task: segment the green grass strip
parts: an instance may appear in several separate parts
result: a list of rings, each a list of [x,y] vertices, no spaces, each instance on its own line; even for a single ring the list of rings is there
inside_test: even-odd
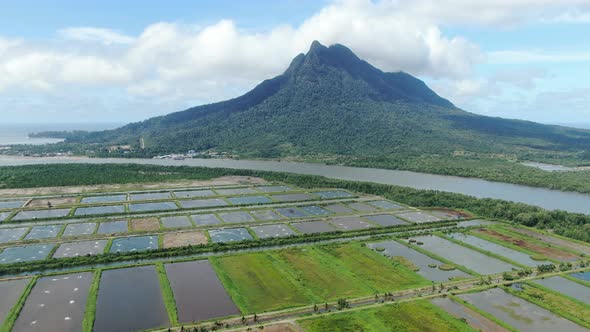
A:
[[[24,290],[20,297],[16,303],[12,308],[7,315],[3,324],[0,328],[0,332],[10,332],[18,317],[24,305],[26,300],[37,281],[39,277],[35,275],[30,282]]]
[[[98,293],[102,271],[101,269],[96,269],[98,270],[94,271],[93,278],[90,288],[86,306],[84,316],[82,328],[82,332],[92,332],[95,319],[96,308]]]
[[[171,325],[174,326],[178,324],[178,315],[176,303],[172,289],[163,263],[160,262],[155,264],[162,292],[163,297],[168,314]]]

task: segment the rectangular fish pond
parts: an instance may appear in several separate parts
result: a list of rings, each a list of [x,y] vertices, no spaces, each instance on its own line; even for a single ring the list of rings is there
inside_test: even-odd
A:
[[[217,243],[221,243],[234,242],[246,240],[252,240],[253,238],[249,233],[246,228],[228,228],[226,229],[219,229],[209,230],[209,234],[212,242]]]
[[[216,215],[212,214],[200,214],[196,215],[192,215],[191,217],[196,225],[199,226],[203,226],[220,224],[221,222]]]
[[[204,197],[213,196],[216,194],[211,190],[193,190],[189,191],[175,191],[174,194],[177,198],[185,198],[200,197]]]
[[[114,221],[104,222],[100,223],[97,232],[99,234],[110,234],[123,233],[128,232],[128,222],[124,220],[120,221]]]
[[[46,259],[48,255],[54,247],[54,245],[44,244],[39,244],[35,245],[23,246],[5,248],[0,254],[0,264],[5,264],[30,261],[42,260]]]
[[[514,269],[518,269],[517,267],[484,254],[436,236],[430,235],[419,236],[414,239],[418,242],[423,244],[420,247],[459,265],[462,265],[471,270],[484,275],[502,273]]]
[[[373,243],[366,245],[370,248],[386,256],[391,257],[401,256],[402,257],[409,261],[419,269],[419,270],[415,272],[429,280],[436,282],[445,282],[458,277],[470,277],[470,275],[458,269],[449,270],[445,268],[445,270],[438,268],[444,264],[444,263],[395,241],[382,241],[384,242]]]
[[[441,221],[441,218],[431,215],[425,212],[419,211],[412,211],[410,212],[396,213],[396,217],[397,216],[415,223],[425,223],[432,222]]]
[[[130,200],[136,201],[143,200],[160,200],[172,198],[171,197],[169,192],[152,192],[150,193],[142,193],[130,194]]]
[[[538,279],[534,280],[533,282],[545,287],[553,290],[573,298],[590,305],[590,288],[583,285],[560,276],[555,276],[553,277]]]
[[[160,202],[156,203],[139,203],[129,204],[129,211],[132,212],[145,212],[154,211],[169,210],[173,210],[178,209],[178,206],[173,202]]]
[[[492,242],[470,235],[462,233],[452,233],[446,235],[452,238],[465,243],[481,249],[507,258],[515,262],[526,266],[533,267],[542,264],[549,264],[552,262],[540,260],[534,260],[528,254],[508,248]]]
[[[561,331],[587,331],[586,329],[576,324],[536,305],[510,294],[499,288],[493,288],[482,292],[457,295],[462,299],[468,302],[481,310],[490,314],[520,331],[550,332]]]
[[[408,225],[408,222],[402,220],[390,214],[380,214],[378,215],[372,215],[364,216],[362,217],[366,219],[373,223],[377,224],[381,226],[387,226],[404,225]]]
[[[339,229],[344,231],[364,229],[375,227],[377,227],[358,217],[336,217],[338,218],[333,218],[329,221]]]
[[[71,243],[64,243],[60,245],[56,251],[53,256],[54,258],[73,257],[91,255],[96,255],[104,253],[107,244],[107,240],[91,240],[87,241],[83,241]]]
[[[297,234],[285,224],[274,224],[272,225],[268,225],[254,226],[250,228],[254,231],[258,238],[263,239],[267,238],[286,237]]]
[[[109,270],[102,272],[98,293],[94,326],[93,332],[132,331],[151,329],[165,327],[170,324],[163,298],[158,275],[154,266],[142,266],[138,267]]]
[[[27,285],[31,282],[31,278],[22,278],[24,279],[19,279],[4,281],[0,281],[0,327],[2,323],[3,324],[8,314],[13,307],[19,299]]]
[[[66,227],[62,236],[64,237],[68,237],[86,235],[93,234],[97,227],[97,223],[77,223],[73,224],[68,224]]]
[[[271,196],[272,199],[279,202],[288,202],[301,201],[312,200],[315,198],[309,194],[305,193],[295,193],[293,194],[276,194]]]
[[[221,199],[204,199],[202,200],[187,200],[179,201],[180,205],[184,208],[202,208],[211,207],[224,206],[228,205],[228,203]]]
[[[179,228],[192,227],[193,225],[188,218],[189,217],[183,216],[173,216],[171,217],[162,217],[161,219],[161,223],[163,227],[168,229],[173,228]]]
[[[41,219],[58,218],[65,217],[70,213],[70,209],[50,209],[48,210],[35,210],[21,211],[10,220],[14,220],[13,221]]]
[[[272,210],[254,210],[249,212],[255,218],[259,220],[264,221],[277,220],[282,218],[282,217]]]
[[[333,214],[333,212],[327,210],[319,206],[312,205],[310,206],[304,206],[298,207],[306,213],[313,216],[320,216]]]
[[[6,243],[18,241],[28,230],[28,228],[24,227],[22,228],[10,228],[0,229],[0,243]]]
[[[194,322],[233,315],[236,315],[240,313],[238,309],[224,288],[208,260],[168,264],[165,265],[166,272],[173,292],[177,307],[178,313],[178,319],[180,323]]]
[[[216,192],[220,195],[240,195],[255,194],[259,194],[259,191],[257,191],[252,188],[230,188],[226,189],[215,189]]]
[[[222,212],[218,214],[221,219],[226,223],[242,223],[254,221],[254,219],[251,215],[246,212],[242,211],[236,211],[234,212]]]
[[[122,195],[118,195],[96,196],[91,196],[82,198],[81,203],[84,204],[108,203],[126,201],[127,199],[127,195],[125,194],[120,194]]]
[[[323,199],[327,199],[344,198],[354,197],[354,195],[346,191],[340,190],[336,190],[332,191],[319,191],[313,192],[313,194],[318,196]]]
[[[38,280],[27,299],[14,325],[13,331],[30,331],[51,332],[74,331],[81,331],[84,314],[90,286],[92,282],[93,274],[89,272],[64,275],[43,277]]]
[[[110,250],[111,253],[118,252],[125,252],[142,251],[149,250],[158,249],[158,236],[138,236],[134,237],[118,238],[113,240]]]
[[[226,199],[235,205],[244,205],[265,204],[272,203],[272,200],[266,196],[256,195],[257,196],[232,197]]]
[[[304,234],[310,234],[321,233],[332,232],[337,231],[336,227],[326,222],[322,221],[311,221],[309,222],[292,223],[291,225],[295,228],[300,232]]]
[[[107,206],[85,207],[81,207],[76,209],[74,215],[76,216],[97,215],[116,214],[120,214],[125,212],[125,205],[112,205],[111,206]]]
[[[59,233],[63,226],[64,225],[44,225],[32,227],[29,233],[25,236],[25,240],[31,240],[51,238],[56,238]]]

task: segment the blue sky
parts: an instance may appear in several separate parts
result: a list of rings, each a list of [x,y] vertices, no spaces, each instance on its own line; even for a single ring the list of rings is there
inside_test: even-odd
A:
[[[465,110],[486,115],[554,123],[590,123],[590,35],[590,0],[538,0],[475,2],[466,0],[414,1],[367,0],[317,1],[136,1],[74,1],[56,0],[49,2],[22,0],[3,3],[0,13],[0,107],[4,123],[46,122],[130,122],[240,95],[264,79],[280,74],[294,56],[306,50],[315,38],[325,44],[342,43],[376,66],[386,71],[403,70],[424,80],[437,92]]]

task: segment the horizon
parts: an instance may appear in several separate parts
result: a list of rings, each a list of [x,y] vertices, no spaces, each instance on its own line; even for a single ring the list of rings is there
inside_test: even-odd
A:
[[[56,123],[84,118],[86,123],[110,122],[129,123],[239,96],[248,91],[263,80],[279,75],[296,55],[306,51],[314,39],[327,46],[337,43],[347,46],[361,58],[385,72],[402,70],[422,80],[438,94],[468,112],[489,116],[528,120],[548,124],[581,122],[590,116],[588,86],[590,67],[581,65],[590,62],[589,36],[583,32],[590,24],[590,5],[575,1],[552,4],[531,2],[522,4],[501,3],[497,4],[430,3],[402,4],[386,1],[307,1],[259,2],[255,5],[205,1],[197,7],[186,1],[179,1],[173,6],[163,6],[154,1],[140,6],[134,2],[119,3],[106,1],[96,5],[60,0],[49,6],[33,6],[27,1],[9,4],[0,15],[0,99],[5,123],[25,123],[33,118],[40,122]],[[136,14],[128,21],[120,14],[132,9]]]

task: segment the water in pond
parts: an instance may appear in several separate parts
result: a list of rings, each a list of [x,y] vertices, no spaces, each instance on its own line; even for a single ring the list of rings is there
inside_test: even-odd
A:
[[[411,211],[413,212],[397,213],[396,215],[402,218],[410,221],[416,223],[423,223],[440,221],[442,219],[440,218],[421,211]]]
[[[587,304],[590,304],[590,288],[583,285],[560,276],[548,277],[550,278],[538,279],[533,281],[547,288],[551,289],[568,296],[576,299]]]
[[[0,165],[5,166],[36,164],[52,164],[75,163],[100,164],[121,163],[152,164],[168,166],[199,166],[219,168],[244,169],[285,172],[324,176],[331,178],[354,181],[362,181],[403,186],[419,189],[428,189],[459,193],[480,198],[494,198],[524,203],[539,206],[551,210],[557,209],[590,214],[590,195],[572,192],[566,192],[548,189],[488,181],[479,179],[429,174],[404,171],[325,165],[314,163],[279,162],[275,161],[251,160],[203,159],[186,159],[181,161],[149,159],[107,158],[39,158],[0,156]]]
[[[73,257],[91,255],[96,255],[104,253],[105,248],[108,240],[90,240],[88,241],[84,241],[72,243],[64,243],[60,245],[53,256],[54,258]]]
[[[202,197],[213,196],[216,194],[211,190],[193,190],[189,191],[178,191],[174,192],[174,194],[177,198],[181,198]]]
[[[129,211],[134,212],[145,212],[154,211],[169,210],[173,210],[178,209],[177,205],[173,202],[161,202],[157,203],[141,203],[129,204]]]
[[[507,332],[507,330],[496,323],[492,320],[471,309],[464,306],[448,298],[435,298],[430,301],[440,307],[452,315],[460,319],[464,319],[470,326],[479,331],[496,332]]]
[[[265,204],[270,203],[273,201],[271,199],[265,196],[262,196],[259,195],[255,196],[233,197],[226,199],[229,201],[233,204],[236,205],[246,205],[261,204]]]
[[[252,240],[253,238],[249,233],[246,228],[232,228],[230,229],[221,229],[209,230],[209,234],[212,242],[217,243],[223,243],[240,241],[247,240]]]
[[[111,253],[118,252],[126,252],[141,251],[157,249],[158,247],[158,236],[139,236],[137,237],[118,238],[113,240],[110,250]]]
[[[5,319],[12,308],[20,297],[24,290],[31,280],[28,278],[23,278],[25,279],[20,279],[4,281],[0,281],[0,326],[3,324]]]
[[[470,235],[462,233],[452,233],[446,235],[452,238],[468,244],[481,249],[507,258],[515,262],[526,266],[533,267],[543,264],[550,264],[550,261],[545,261],[533,260],[529,255],[486,240]]]
[[[267,238],[286,237],[291,236],[297,234],[290,228],[284,224],[275,224],[271,225],[254,226],[250,228],[254,231],[258,238],[263,239]]]
[[[327,209],[337,214],[351,214],[355,212],[354,210],[344,205],[340,204],[332,204],[324,206]]]
[[[275,210],[279,213],[285,217],[290,218],[299,218],[308,216],[306,213],[299,209],[294,207],[287,207],[285,208],[276,208]]]
[[[275,220],[281,219],[281,217],[277,213],[272,210],[253,210],[255,211],[250,211],[250,214],[256,218],[256,219],[264,221]]]
[[[414,238],[419,242],[423,242],[422,248],[459,265],[462,265],[471,270],[483,275],[500,273],[517,269],[517,267],[494,258],[488,256],[476,251],[462,246],[442,238],[431,235],[421,236]]]
[[[86,197],[82,198],[81,203],[84,204],[107,203],[116,202],[127,201],[127,197],[126,193],[121,195],[96,196]]]
[[[331,232],[337,231],[337,229],[332,225],[326,222],[320,221],[309,221],[311,222],[292,223],[291,226],[292,226],[302,233],[309,234]]]
[[[91,283],[92,282],[93,274],[89,272],[64,275],[43,277],[37,281],[26,301],[14,326],[13,331],[31,331],[54,332],[70,331],[72,332],[81,331],[85,308]]]
[[[281,185],[277,185],[275,186],[260,186],[256,187],[257,190],[268,193],[279,192],[284,192],[294,190],[293,188],[286,186]]]
[[[48,210],[39,210],[21,211],[10,220],[16,221],[34,219],[57,218],[64,217],[68,215],[71,209],[52,209]]]
[[[220,195],[239,195],[254,194],[258,194],[259,192],[251,188],[231,188],[229,189],[215,189],[216,192]]]
[[[378,215],[374,215],[364,216],[362,217],[374,223],[383,226],[405,225],[408,225],[408,223],[392,215],[388,214],[382,214]]]
[[[496,224],[497,222],[490,221],[484,220],[470,220],[466,221],[461,221],[457,223],[457,226],[460,227],[465,227],[480,226],[484,226]]]
[[[355,210],[362,212],[372,212],[377,210],[378,209],[374,206],[359,202],[354,202],[356,203],[348,203],[348,206]]]
[[[585,281],[589,281],[590,283],[590,271],[585,271],[587,272],[582,272],[570,274],[570,276],[571,276],[578,279]]]
[[[336,190],[332,191],[319,191],[313,192],[313,194],[318,196],[323,199],[345,198],[355,196],[350,193],[342,190]]]
[[[78,223],[74,224],[68,224],[66,227],[62,236],[64,237],[73,236],[88,235],[94,233],[95,229],[97,228],[97,224],[95,223]]]
[[[99,227],[97,231],[98,234],[109,234],[124,233],[128,231],[128,222],[126,221],[111,221],[109,222],[103,222],[99,224]]]
[[[228,205],[228,203],[221,199],[205,199],[203,200],[189,200],[179,201],[180,205],[184,208],[198,208],[211,207],[224,206]]]
[[[310,200],[314,199],[314,197],[308,194],[304,193],[295,193],[291,194],[277,194],[270,196],[275,200],[281,202],[288,202],[301,201]]]
[[[587,331],[587,330],[551,312],[531,303],[506,292],[499,288],[493,288],[482,292],[476,293],[462,294],[458,296],[481,310],[486,312],[505,322],[518,330],[525,331],[545,332],[564,331]]]
[[[302,210],[311,215],[317,216],[326,215],[332,214],[333,213],[323,208],[318,206],[313,205],[311,206],[306,206],[298,207]]]
[[[78,208],[75,211],[74,215],[79,216],[93,215],[116,214],[124,213],[126,208],[122,205],[113,205],[111,206],[84,207]]]
[[[179,323],[184,323],[205,320],[239,314],[239,311],[222,285],[215,272],[211,266],[208,260],[168,264],[165,265],[166,270],[177,306]]]
[[[0,201],[0,209],[10,209],[22,207],[26,202],[27,201],[23,201],[20,200],[16,201]]]
[[[191,216],[194,222],[197,226],[204,226],[211,225],[220,224],[221,222],[217,217],[216,215],[212,214],[201,214],[197,215],[193,215]]]
[[[38,244],[40,245],[31,245],[27,246],[13,247],[5,248],[0,254],[0,264],[4,264],[29,261],[44,260],[52,249],[55,247],[52,245]]]
[[[378,252],[389,257],[402,256],[414,264],[418,269],[417,273],[429,280],[436,282],[446,282],[453,278],[462,277],[471,277],[466,273],[458,269],[446,271],[437,268],[444,263],[395,241],[384,241],[382,242],[368,244],[368,247],[375,250],[379,248]]]
[[[339,229],[344,231],[353,230],[365,229],[375,227],[375,226],[365,221],[358,217],[336,217],[338,218],[333,218],[329,221]]]
[[[28,228],[7,228],[5,229],[0,229],[0,243],[5,243],[17,241],[27,232]]]
[[[164,228],[176,228],[191,227],[193,226],[189,219],[185,216],[175,216],[171,217],[163,217],[161,218],[161,222]]]
[[[399,209],[404,208],[404,207],[398,204],[388,201],[380,200],[382,201],[374,201],[366,202],[366,203],[374,206],[384,210],[388,210]]]
[[[11,212],[0,212],[0,222],[4,221],[10,216]]]
[[[102,272],[97,299],[94,332],[131,331],[150,329],[169,326],[170,322],[163,299],[159,281],[156,270],[154,266],[142,266],[131,268],[109,270]]]
[[[26,235],[25,240],[42,239],[49,238],[53,238],[57,236],[63,226],[61,225],[44,225],[32,227],[30,232]]]
[[[253,217],[249,214],[247,212],[241,211],[237,211],[235,212],[230,212],[220,213],[218,214],[219,216],[224,222],[229,223],[241,223],[254,221]]]
[[[170,193],[166,192],[156,193],[158,192],[154,193],[144,193],[130,194],[130,200],[136,201],[141,200],[158,200],[167,199],[171,198]]]

